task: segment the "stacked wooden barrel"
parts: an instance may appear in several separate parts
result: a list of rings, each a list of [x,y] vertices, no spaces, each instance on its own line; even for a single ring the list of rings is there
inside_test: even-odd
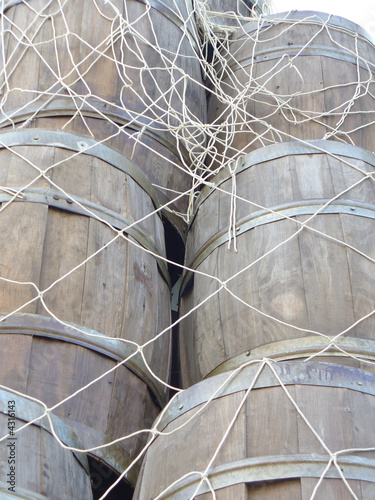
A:
[[[169,382],[171,349],[170,286],[163,221],[166,217],[180,236],[184,238],[184,221],[167,208],[186,212],[191,181],[190,168],[202,142],[194,122],[206,122],[206,102],[199,61],[195,54],[195,26],[190,20],[192,6],[183,0],[151,3],[135,0],[65,2],[37,0],[21,1],[6,2],[2,19],[3,39],[0,156],[1,249],[0,326],[0,384],[43,402],[75,432],[82,443],[77,448],[91,449],[90,458],[122,475],[134,488],[139,464],[129,467],[144,448],[151,424],[167,401],[165,382]],[[61,453],[59,483],[74,481],[69,471],[70,453]],[[62,488],[62,498],[92,498],[82,487],[75,496]],[[50,490],[26,485],[35,497]],[[25,462],[40,459],[30,449]],[[20,443],[18,465],[22,461]]]
[[[4,498],[97,498],[101,495],[92,478],[100,466],[124,478],[127,487],[111,498],[130,498],[137,481],[134,498],[210,499],[214,491],[219,500],[334,498],[371,498],[375,474],[374,431],[370,424],[375,416],[374,259],[374,87],[375,47],[365,32],[349,21],[318,13],[290,12],[242,23],[250,8],[261,9],[263,2],[209,0],[206,5],[218,23],[233,31],[238,15],[242,20],[216,64],[218,79],[207,102],[197,51],[198,37],[193,2],[182,0],[90,0],[74,1],[11,0],[3,5],[0,140],[0,314],[0,366],[1,404],[0,489]],[[186,239],[186,270],[181,283],[179,346],[183,389],[166,406],[171,365],[171,281],[166,257],[176,254],[174,237],[185,241],[186,225],[183,217],[192,198],[192,179],[207,171],[208,165],[217,173],[201,189]],[[16,469],[8,469],[17,449],[16,490],[10,489]],[[165,221],[176,235],[165,242]],[[200,164],[208,134],[207,165]]]
[[[202,189],[189,230],[185,262],[188,268],[182,285],[180,333],[182,377],[186,390],[176,396],[156,424],[160,435],[151,443],[136,491],[136,498],[207,499],[211,498],[234,499],[371,498],[374,485],[374,434],[370,422],[375,409],[374,386],[375,340],[373,336],[375,303],[374,299],[375,215],[373,175],[375,171],[373,108],[375,48],[371,40],[359,27],[341,18],[309,12],[274,15],[242,26],[231,39],[221,88],[209,100],[209,120],[219,139],[210,163],[216,167],[227,166]],[[233,103],[238,95],[244,98],[238,104],[240,125],[234,120]]]

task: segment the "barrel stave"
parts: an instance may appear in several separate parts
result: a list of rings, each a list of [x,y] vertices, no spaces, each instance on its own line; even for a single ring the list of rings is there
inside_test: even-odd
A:
[[[2,312],[10,312],[22,307],[28,302],[33,301],[22,309],[25,312],[35,313],[37,292],[31,283],[38,283],[41,269],[40,256],[43,250],[43,244],[48,210],[45,205],[34,205],[27,207],[20,203],[14,203],[6,208],[1,214],[0,222],[1,228],[1,236],[3,243],[2,261],[3,265],[1,276],[7,280],[26,281],[26,285],[3,281],[0,290],[0,297]],[[28,251],[30,244],[33,249],[32,254]],[[35,221],[35,225],[30,225],[30,219]],[[11,267],[5,263],[12,263]]]

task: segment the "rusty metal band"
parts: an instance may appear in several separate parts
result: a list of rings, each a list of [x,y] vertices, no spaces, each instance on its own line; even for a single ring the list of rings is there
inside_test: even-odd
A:
[[[305,45],[294,45],[275,47],[267,50],[255,52],[252,56],[233,63],[229,62],[228,66],[233,71],[234,71],[251,66],[255,63],[259,63],[272,60],[280,60],[285,56],[287,56],[286,66],[292,57],[304,57],[308,56],[323,57],[334,59],[353,64],[365,70],[371,69],[370,70],[375,73],[375,63],[367,61],[368,67],[365,62],[351,54],[338,49],[317,45],[310,45],[306,48]]]
[[[15,401],[15,418],[23,421],[27,423],[41,416],[45,413],[43,406],[22,396],[4,390],[0,390],[0,412],[8,416],[8,405],[9,401]],[[82,449],[82,445],[75,434],[67,424],[50,412],[50,415],[55,433],[64,444],[70,447],[75,448]],[[86,453],[79,453],[74,451],[72,452],[87,473],[89,473],[89,468]],[[44,417],[32,424],[42,428],[52,434],[52,431],[47,417]]]
[[[170,201],[166,195],[152,185],[141,169],[131,161],[121,154],[112,148],[88,138],[65,132],[54,131],[42,129],[20,129],[10,132],[4,132],[0,134],[0,149],[18,146],[43,146],[60,148],[97,158],[109,164],[115,168],[129,175],[151,198],[156,208],[163,205],[168,205],[169,209],[162,208],[161,212],[166,219],[168,219],[178,232],[183,240],[186,239],[186,224],[181,218],[175,215],[176,207]]]
[[[281,341],[263,345],[247,351],[237,356],[230,358],[219,365],[204,378],[206,378],[236,369],[249,361],[260,360],[267,358],[277,361],[283,361],[306,358],[316,355],[320,357],[345,357],[345,353],[340,350],[347,352],[350,357],[355,357],[359,360],[369,361],[373,363],[375,369],[375,340],[365,338],[351,337],[340,337],[332,343],[331,343],[335,337],[331,336],[329,339],[318,335]]]
[[[345,157],[350,159],[363,161],[375,168],[375,154],[363,148],[331,140],[310,140],[303,143],[296,141],[283,142],[257,149],[241,157],[236,170],[236,176],[245,171],[259,164],[268,162],[291,156],[318,155],[325,154]],[[211,180],[215,187],[205,185],[202,190],[195,206],[195,216],[200,205],[210,196],[215,192],[216,188],[232,178],[227,169],[224,169]]]
[[[0,482],[0,496],[2,500],[54,500],[49,497],[36,493],[32,491],[21,488],[17,485],[17,492],[12,492],[8,490],[9,485],[2,482]]]
[[[375,396],[375,373],[343,365],[311,361],[283,361],[273,363],[273,368],[284,385],[301,385],[340,388],[352,390]],[[207,378],[191,387],[177,394],[165,409],[157,426],[158,430],[162,431],[169,423],[194,408],[205,403],[215,394],[213,399],[217,399],[237,393],[246,391],[252,384],[262,361],[246,365],[236,373],[232,371]],[[263,370],[257,379],[253,390],[281,386],[269,367],[265,366]]]
[[[163,134],[168,135],[166,131],[159,125],[152,120],[143,116],[140,116],[134,112],[134,115],[120,107],[115,105],[108,106],[107,104],[97,100],[82,98],[77,99],[79,103],[77,105],[73,102],[71,96],[66,98],[54,98],[51,102],[38,104],[32,103],[19,108],[12,109],[0,114],[0,128],[8,127],[18,123],[24,122],[33,117],[32,119],[58,117],[72,117],[76,115],[78,108],[81,115],[85,117],[99,119],[109,118],[113,122],[122,127],[128,128],[136,132],[140,132],[151,139],[159,143],[178,158],[180,158],[180,154],[174,143],[162,136]],[[185,147],[180,142],[179,147],[184,157],[189,158],[189,154]]]
[[[362,217],[371,219],[375,219],[375,205],[368,204],[350,200],[343,200],[330,202],[330,199],[319,199],[317,200],[300,201],[288,204],[284,204],[272,207],[273,212],[266,210],[261,210],[253,213],[239,220],[236,224],[236,235],[239,236],[259,226],[284,220],[300,216],[313,215],[318,212],[320,216],[336,214],[337,215],[348,215]],[[207,241],[188,264],[189,269],[194,270],[213,252],[218,248],[229,241],[228,229],[224,228]],[[184,273],[184,278],[181,290],[181,295],[189,281],[193,271],[188,271]],[[326,206],[323,210],[319,211],[323,207]],[[296,229],[298,224],[296,220]]]
[[[274,482],[288,479],[307,478],[321,478],[329,462],[329,455],[315,454],[293,454],[248,458],[214,467],[210,469],[207,475],[211,485],[215,491],[224,488],[243,483],[248,484],[260,483],[270,481]],[[353,455],[344,455],[338,457],[337,462],[344,476],[348,480],[375,482],[375,460],[368,459]],[[206,481],[202,482],[198,492],[195,491],[201,481],[201,476],[192,474],[183,479],[158,498],[162,499],[185,500],[195,494],[200,495],[211,492]],[[330,479],[342,479],[336,467],[332,464],[324,477]]]
[[[11,203],[34,203],[43,204],[78,215],[88,217],[103,223],[103,220],[118,230],[134,238],[136,242],[147,250],[153,253],[159,269],[164,280],[171,288],[171,283],[167,265],[161,252],[151,240],[146,233],[135,226],[129,227],[133,222],[121,215],[105,207],[88,201],[77,196],[68,197],[56,190],[40,188],[22,190],[22,198],[16,196]],[[5,203],[12,199],[12,195],[0,191],[0,204]],[[18,186],[11,189],[20,190]]]
[[[52,318],[29,313],[16,313],[5,320],[0,322],[0,334],[19,334],[47,338],[62,341],[81,346],[101,354],[120,363],[129,357],[132,356],[124,365],[143,381],[154,395],[161,409],[166,403],[166,388],[151,375],[139,353],[133,354],[137,351],[134,346],[117,338],[108,337],[93,330],[70,322],[64,322],[64,324]]]
[[[354,22],[342,17],[316,11],[300,10],[292,10],[270,15],[269,15],[262,19],[261,29],[271,26],[283,23],[288,24],[296,24],[296,21],[302,24],[322,26],[323,23],[327,23],[328,27],[349,31],[354,36],[359,35],[366,39],[372,44],[373,44],[372,36],[363,28]],[[257,31],[259,28],[259,24],[257,20],[253,21],[250,21],[232,37],[232,40],[240,39],[253,31]]]

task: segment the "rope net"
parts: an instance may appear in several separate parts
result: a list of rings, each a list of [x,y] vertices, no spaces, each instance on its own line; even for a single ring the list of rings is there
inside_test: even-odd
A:
[[[0,276],[1,406],[1,489],[38,498],[91,498],[119,498],[123,479],[133,488],[144,463],[134,498],[291,498],[292,492],[302,498],[369,498],[374,466],[375,434],[369,423],[374,412],[374,258],[374,83],[375,47],[368,34],[352,23],[334,16],[310,12],[273,13],[259,0],[252,7],[245,1],[181,0],[10,0],[1,2],[0,217],[1,261]],[[178,331],[182,384],[171,378],[171,339]],[[173,301],[180,295],[179,315],[170,313],[170,290],[173,285]],[[8,443],[17,436],[15,467]],[[47,471],[50,458],[57,470],[55,477]],[[25,470],[25,459],[42,465]],[[177,250],[186,241],[185,262]],[[38,437],[29,437],[30,428],[38,428]],[[48,445],[48,434],[59,447]]]

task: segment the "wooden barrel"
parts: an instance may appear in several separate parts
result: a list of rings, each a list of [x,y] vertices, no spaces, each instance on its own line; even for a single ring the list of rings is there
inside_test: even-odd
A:
[[[210,123],[217,129],[217,161],[221,162],[238,155],[275,143],[298,139],[308,140],[329,139],[359,146],[372,151],[374,138],[374,91],[375,49],[370,35],[357,25],[339,17],[321,13],[293,11],[266,17],[259,23],[255,20],[248,23],[232,37],[225,68],[217,68],[221,81],[217,95],[211,94],[208,114]],[[225,141],[227,148],[220,144],[220,140]]]
[[[135,493],[135,499],[151,498],[180,500],[188,498],[211,499],[210,485],[219,500],[233,499],[246,500],[255,499],[282,500],[310,498],[320,478],[325,476],[314,497],[318,500],[354,498],[341,477],[345,478],[358,499],[370,499],[374,488],[374,455],[375,433],[371,423],[375,413],[375,374],[353,368],[314,362],[296,362],[264,363],[260,361],[242,369],[212,377],[178,394],[158,420],[156,427],[160,433],[149,447]],[[333,456],[337,465],[329,461]]]
[[[0,442],[0,497],[7,500],[16,499],[40,500],[48,498],[59,500],[64,500],[68,498],[73,500],[92,499],[88,462],[85,454],[71,451],[63,448],[52,433],[51,425],[46,416],[38,420],[45,412],[44,408],[37,403],[15,394],[0,390],[0,427],[1,438],[6,438]],[[68,426],[53,414],[50,414],[54,432],[64,445],[72,448],[83,449],[82,445]],[[31,425],[25,425],[35,420]]]
[[[42,130],[21,130],[1,135],[0,199],[1,269],[0,308],[2,316],[0,327],[2,383],[54,405],[110,370],[114,371],[56,410],[58,414],[68,419],[86,448],[102,444],[148,426],[165,402],[166,389],[154,376],[169,381],[170,339],[170,289],[165,257],[164,230],[159,214],[155,214],[153,190],[143,173],[116,151],[74,135]],[[112,449],[94,453],[121,472],[141,448],[146,437],[145,433],[131,440],[125,440]],[[147,343],[142,355],[136,355],[137,347]],[[99,393],[102,406],[97,407]],[[164,331],[156,341],[151,340]]]
[[[136,163],[150,175],[151,181],[165,188],[169,199],[177,197],[174,191],[183,192],[189,189],[191,184],[190,168],[194,162],[194,150],[200,151],[202,144],[202,134],[197,132],[196,123],[206,122],[206,101],[199,62],[194,49],[196,43],[193,23],[187,20],[192,8],[188,2],[170,0],[163,2],[156,0],[149,2],[136,0],[111,2],[88,0],[80,2],[50,2],[47,6],[43,0],[30,0],[26,2],[11,2],[3,17],[4,29],[3,43],[5,52],[2,73],[2,86],[3,94],[1,126],[7,126],[22,122],[24,126],[36,126],[58,130],[64,124],[75,133],[94,136],[98,140],[115,147],[128,156],[134,154]],[[186,209],[188,196],[176,203],[179,209]],[[156,152],[152,157],[149,153],[150,149]]]
[[[374,275],[375,239],[374,173],[375,155],[363,149],[330,141],[312,141],[305,145],[293,142],[270,146],[246,155],[237,167],[235,179],[237,196],[234,227],[238,252],[228,247],[233,178],[224,171],[213,179],[214,187],[204,187],[197,203],[195,218],[190,227],[187,244],[186,265],[193,270],[193,286],[187,286],[192,275],[186,272],[181,301],[181,315],[186,317],[181,324],[181,360],[185,387],[200,380],[222,363],[232,359],[231,367],[241,364],[260,345],[264,356],[307,357],[328,348],[327,354],[343,355],[331,342],[341,333],[336,344],[359,358],[374,359]]]

